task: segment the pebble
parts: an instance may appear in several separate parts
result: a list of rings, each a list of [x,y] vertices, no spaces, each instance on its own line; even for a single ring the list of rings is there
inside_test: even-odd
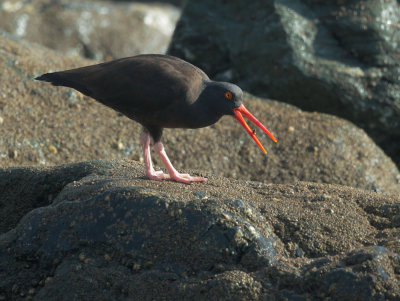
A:
[[[244,208],[245,206],[245,205],[243,201],[239,199],[235,199],[234,201],[233,199],[233,204],[238,207],[240,208]]]
[[[18,153],[16,149],[11,148],[8,150],[8,154],[11,159],[16,159],[18,157]]]
[[[0,115],[0,124],[1,126],[4,122],[3,116],[2,118]]]
[[[80,253],[79,256],[79,260],[82,262],[86,259],[84,253]]]
[[[200,199],[204,197],[205,193],[206,192],[200,191],[202,192],[193,192],[193,194],[195,197]]]
[[[114,144],[114,147],[118,150],[123,150],[125,148],[124,144],[120,141],[116,141]]]
[[[294,132],[295,130],[296,129],[292,126],[289,126],[288,129],[289,132]]]
[[[315,154],[318,153],[319,149],[318,146],[314,146],[310,145],[311,146],[308,146],[306,150],[309,152],[311,152]]]
[[[48,148],[49,151],[54,154],[57,154],[58,152],[57,148],[53,145],[49,145]]]
[[[226,270],[223,264],[217,264],[215,267],[215,271],[218,273],[224,272]]]
[[[17,284],[14,284],[12,288],[12,293],[14,294],[18,294],[19,290],[19,288]]]
[[[139,271],[141,269],[141,265],[137,263],[134,263],[132,267],[133,270],[135,271]]]
[[[229,221],[230,219],[231,221],[231,216],[227,215],[229,214],[223,213],[222,214],[222,215],[225,219]]]
[[[300,258],[304,257],[304,251],[299,247],[298,246],[295,250],[295,253],[296,257],[300,257]]]

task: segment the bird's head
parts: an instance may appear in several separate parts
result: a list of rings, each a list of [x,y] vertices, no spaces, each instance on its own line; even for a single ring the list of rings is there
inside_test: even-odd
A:
[[[210,102],[211,99],[213,103],[212,105],[217,112],[223,115],[230,115],[234,116],[241,125],[245,128],[248,133],[266,155],[266,151],[261,144],[256,136],[256,131],[251,129],[244,119],[242,115],[246,117],[253,123],[269,136],[274,142],[277,142],[276,138],[266,129],[264,125],[255,118],[245,107],[242,102],[243,98],[243,92],[241,88],[231,83],[223,82],[211,82],[206,88],[204,92],[207,92],[204,94],[209,94],[207,98]]]

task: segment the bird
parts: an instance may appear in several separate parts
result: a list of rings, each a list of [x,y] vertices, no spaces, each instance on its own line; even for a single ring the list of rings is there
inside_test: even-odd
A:
[[[244,120],[243,115],[269,136],[276,143],[276,138],[246,109],[243,103],[243,92],[240,87],[232,83],[211,80],[204,71],[188,62],[173,56],[158,54],[142,54],[78,68],[55,72],[46,73],[35,78],[36,80],[48,82],[55,86],[62,86],[72,88],[119,112],[142,125],[142,131],[140,137],[147,178],[154,180],[171,180],[187,184],[195,182],[206,182],[207,178],[178,172],[174,167],[168,157],[161,139],[164,128],[200,128],[215,124],[223,115],[231,115],[238,121],[266,155],[266,151],[257,138],[254,132]],[[159,156],[167,172],[160,170],[155,171],[151,157],[151,141],[155,151]]]

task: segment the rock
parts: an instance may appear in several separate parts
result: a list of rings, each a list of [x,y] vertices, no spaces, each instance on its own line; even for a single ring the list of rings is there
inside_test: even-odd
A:
[[[292,183],[296,181],[307,181],[338,184],[374,190],[398,193],[400,177],[397,167],[366,134],[352,124],[341,119],[324,114],[303,112],[295,107],[245,94],[245,104],[273,133],[279,141],[276,145],[264,135],[258,135],[268,151],[267,157],[257,147],[241,126],[231,117],[225,117],[213,126],[196,130],[167,129],[163,137],[168,153],[176,167],[180,169],[194,168],[228,177],[277,183]],[[34,77],[51,70],[60,70],[95,63],[92,61],[61,56],[40,46],[24,43],[4,33],[0,38],[0,65],[5,67],[0,74],[1,88],[0,101],[4,106],[0,110],[5,122],[0,128],[0,167],[28,165],[52,165],[83,160],[135,158],[140,161],[141,149],[139,142],[140,126],[131,120],[71,89],[54,87],[48,84],[34,81]],[[8,154],[11,147],[19,155],[11,159]],[[121,150],[116,145],[116,140],[124,146]]]
[[[399,2],[395,0],[383,1],[330,1],[308,0],[290,1],[286,0],[245,2],[241,1],[188,1],[176,29],[168,53],[185,59],[204,69],[211,77],[236,83],[246,90],[254,94],[287,102],[306,110],[330,113],[350,120],[362,128],[400,165],[400,80],[399,50],[400,34],[398,29],[400,18],[400,9]]]
[[[185,0],[156,0],[158,1],[150,0],[141,0],[136,2],[153,3],[166,3],[171,4],[177,7],[182,7],[184,4]],[[119,2],[134,2],[131,0],[112,0],[110,1]],[[96,1],[98,0],[94,0],[92,1]]]
[[[165,299],[196,299],[239,300],[289,299],[394,300],[400,298],[400,287],[397,279],[399,271],[399,252],[390,243],[398,240],[398,227],[388,224],[384,228],[374,223],[381,218],[382,206],[394,208],[400,201],[399,197],[342,186],[302,182],[294,184],[266,184],[211,176],[207,184],[184,185],[172,182],[160,182],[143,179],[144,167],[139,163],[97,161],[44,168],[4,169],[0,175],[1,190],[0,219],[13,214],[4,227],[11,230],[0,235],[0,293],[7,299],[28,295],[37,300]],[[30,212],[25,214],[17,210],[4,210],[8,204],[26,205]],[[297,257],[294,244],[301,246],[303,257]],[[385,219],[391,219],[397,212],[386,211]],[[199,199],[194,196],[205,191],[208,199]],[[14,185],[3,185],[11,179],[17,179]],[[50,201],[32,203],[33,199]],[[327,213],[326,208],[334,208],[333,213]]]
[[[39,0],[24,4],[22,0],[4,1],[0,6],[0,29],[30,41],[36,42],[69,55],[79,55],[90,58],[102,60],[129,56],[142,53],[164,53],[167,48],[181,11],[176,7],[168,4],[134,3],[111,3],[103,1],[65,1]]]
[[[0,233],[10,231],[9,225],[15,225],[20,218],[34,208],[46,206],[51,204],[61,190],[69,183],[79,180],[95,171],[98,174],[106,173],[111,167],[111,163],[100,161],[94,161],[83,164],[78,164],[71,166],[52,168],[50,169],[45,167],[39,168],[37,167],[33,168],[15,168],[7,170],[0,169],[0,192],[2,196],[1,201],[2,213],[2,217],[0,221]],[[6,195],[4,191],[13,191],[13,194]],[[30,178],[29,185],[25,185],[26,178]],[[35,190],[31,189],[35,186]]]

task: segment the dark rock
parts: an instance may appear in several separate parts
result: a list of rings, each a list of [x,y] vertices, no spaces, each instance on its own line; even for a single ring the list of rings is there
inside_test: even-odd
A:
[[[174,5],[177,7],[182,7],[185,1],[183,0],[113,0],[111,1],[118,2],[135,2],[152,3],[166,3]]]
[[[368,223],[379,210],[364,210],[363,206],[370,208],[400,203],[399,197],[340,186],[310,183],[261,185],[261,183],[232,180],[211,176],[208,183],[188,185],[170,182],[159,182],[142,179],[143,167],[137,163],[130,166],[114,161],[81,163],[49,168],[24,168],[3,170],[0,176],[0,183],[5,183],[10,177],[25,185],[4,186],[1,196],[10,201],[32,208],[17,224],[11,218],[6,226],[12,230],[0,235],[0,295],[7,299],[20,300],[29,295],[38,300],[193,299],[242,300],[278,299],[303,300],[311,299],[354,300],[395,300],[400,298],[400,289],[397,278],[400,267],[399,253],[390,247],[389,241],[398,240],[398,230],[395,226],[381,230]],[[34,209],[30,202],[34,195],[55,194],[52,200]],[[0,220],[7,215],[21,216],[20,212],[7,211],[0,205]],[[299,258],[298,253],[290,251],[294,240],[303,249],[303,257]],[[198,199],[194,195],[206,190],[210,199]],[[320,250],[313,250],[309,240],[318,242]],[[332,214],[322,210],[326,205],[336,209]],[[386,234],[386,248],[381,237]],[[54,191],[43,189],[55,185]],[[317,198],[323,192],[325,198]]]
[[[241,1],[188,1],[176,28],[168,53],[185,59],[201,67],[214,78],[234,82],[246,90],[257,95],[291,103],[305,110],[325,112],[343,117],[352,121],[365,130],[400,165],[400,81],[399,49],[400,37],[399,31],[400,9],[399,2],[395,0],[383,1],[328,1],[312,0],[290,1],[286,0],[245,2]]]
[[[84,57],[102,60],[113,58],[129,56],[142,53],[165,53],[180,13],[180,9],[168,4],[154,3],[112,3],[104,1],[67,1],[37,0],[25,4],[21,1],[6,1],[0,4],[0,29],[30,41],[36,42],[69,55],[74,55],[78,54]]]
[[[391,279],[389,275],[395,272],[392,269],[398,265],[399,256],[382,247],[368,247],[361,250],[357,250],[344,257],[339,264],[335,262],[338,266],[342,262],[346,263],[346,267],[342,267],[332,268],[323,267],[315,271],[315,273],[311,273],[310,278],[322,278],[321,295],[325,297],[331,297],[337,300],[394,300],[398,297],[385,290],[389,287],[400,293],[400,287],[398,282]]]
[[[304,255],[304,253],[302,249],[300,248],[296,248],[295,253],[296,256],[299,257],[303,257]]]
[[[397,193],[400,191],[399,172],[393,163],[373,142],[364,132],[350,123],[328,115],[315,113],[305,113],[294,107],[276,102],[256,98],[246,93],[245,104],[278,138],[278,143],[274,144],[264,136],[259,136],[268,151],[267,157],[260,151],[240,125],[232,117],[225,117],[213,126],[196,130],[166,129],[164,137],[165,145],[173,163],[180,169],[192,167],[228,177],[278,183],[292,183],[299,180],[346,185],[365,189]],[[0,117],[4,118],[0,129],[0,167],[28,165],[51,165],[84,160],[133,158],[139,161],[142,153],[139,141],[140,125],[87,97],[66,88],[59,88],[33,81],[34,77],[47,71],[65,69],[95,63],[89,60],[61,56],[40,46],[23,42],[12,36],[4,33],[0,36],[0,65],[4,67],[0,75],[1,86],[0,97]],[[19,155],[13,159],[8,157],[9,148],[15,149]],[[207,191],[203,191],[202,200],[210,197]],[[120,149],[115,147],[116,140],[124,146]]]
[[[94,161],[89,163],[49,169],[44,167],[40,169],[40,173],[38,173],[38,168],[14,168],[6,170],[0,170],[0,196],[1,194],[0,204],[3,216],[0,220],[0,233],[8,232],[20,218],[33,209],[51,204],[58,194],[67,184],[80,179],[93,172],[101,174],[112,166],[111,164],[103,161]]]

